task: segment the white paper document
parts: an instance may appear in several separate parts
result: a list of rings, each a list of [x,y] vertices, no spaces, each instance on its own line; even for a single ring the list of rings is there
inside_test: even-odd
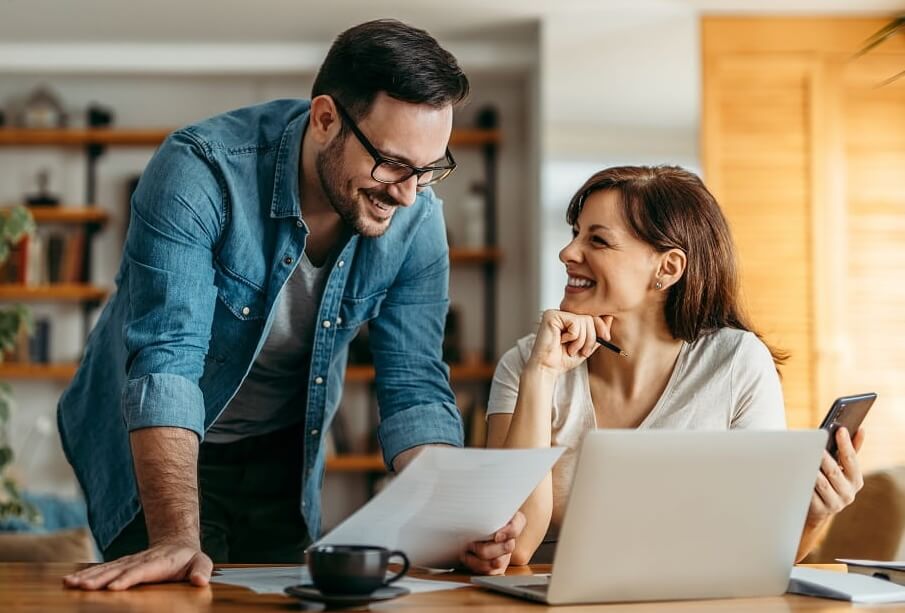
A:
[[[259,594],[284,594],[284,590],[287,586],[311,583],[310,575],[306,566],[286,566],[282,567],[233,568],[217,570],[212,578],[211,582],[235,585],[248,588]],[[445,581],[434,581],[405,577],[392,585],[408,588],[411,593],[420,593],[468,587],[468,583]]]
[[[883,580],[863,575],[807,568],[795,567],[792,571],[788,590],[790,593],[849,601],[856,603],[882,603],[905,602],[905,587]]]
[[[507,523],[551,468],[564,450],[560,448],[523,449],[513,450],[427,447],[382,491],[358,511],[321,539],[318,544],[376,545],[405,552],[413,564],[424,566],[448,566],[457,562],[460,551],[470,542],[487,538]]]
[[[879,569],[885,569],[905,571],[905,561],[882,561],[872,560],[850,559],[837,559],[838,562],[844,563],[850,565],[873,567]]]

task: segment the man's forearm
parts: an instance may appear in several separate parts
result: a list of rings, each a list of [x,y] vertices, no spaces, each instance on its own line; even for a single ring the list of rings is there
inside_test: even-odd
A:
[[[438,444],[427,444],[414,447],[401,452],[394,457],[392,461],[392,465],[393,471],[397,473],[404,469],[423,449],[430,446],[439,447],[448,447],[452,445]]]
[[[169,541],[200,547],[199,506],[197,477],[198,437],[193,431],[172,427],[154,427],[132,431],[130,435],[135,470],[148,533],[150,546]]]

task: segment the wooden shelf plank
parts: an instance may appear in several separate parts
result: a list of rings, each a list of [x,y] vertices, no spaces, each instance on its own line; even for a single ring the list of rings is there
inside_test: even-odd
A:
[[[90,144],[121,146],[157,146],[171,133],[171,129],[132,129],[118,128],[96,129],[39,129],[5,128],[0,130],[0,146],[84,146]],[[502,133],[498,130],[489,130],[462,128],[453,129],[450,146],[468,147],[500,144]]]
[[[12,379],[25,380],[40,380],[69,381],[74,375],[77,369],[78,365],[74,363],[61,363],[51,364],[29,363],[0,363],[0,380]]]
[[[108,290],[96,286],[81,284],[57,284],[34,286],[7,283],[0,285],[0,301],[45,302],[85,302],[102,301],[108,294]]]
[[[454,264],[470,264],[497,263],[502,261],[503,253],[501,249],[497,248],[451,248],[449,253],[450,257],[450,262]]]
[[[0,130],[0,146],[83,146],[91,144],[126,146],[158,146],[171,131],[167,129],[35,129],[8,128]]]
[[[457,146],[462,147],[489,145],[499,145],[502,139],[500,130],[488,130],[472,128],[455,128],[452,133],[449,146],[453,147]]]
[[[4,378],[25,379],[42,379],[65,380],[71,378],[79,365],[74,363],[50,364],[29,363],[25,364],[13,363],[0,363],[0,381]],[[477,364],[464,366],[455,365],[451,369],[451,378],[455,381],[489,381],[493,377],[495,366],[487,364]],[[348,366],[346,377],[347,382],[369,382],[374,380],[374,368],[367,366]]]
[[[109,219],[108,212],[98,207],[92,206],[62,206],[39,206],[27,207],[36,223],[87,224],[105,224]]]
[[[326,471],[333,472],[387,472],[382,457],[378,454],[340,454],[342,455],[329,456],[326,458],[325,467]]]
[[[490,381],[493,377],[496,365],[484,363],[477,363],[464,365],[458,364],[450,366],[450,377],[452,381]],[[351,365],[347,367],[345,381],[359,383],[374,381],[375,373],[373,366]]]

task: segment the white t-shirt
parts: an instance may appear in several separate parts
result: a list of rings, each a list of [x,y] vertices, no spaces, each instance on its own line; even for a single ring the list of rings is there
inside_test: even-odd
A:
[[[781,385],[769,350],[753,333],[729,328],[723,328],[682,346],[669,382],[654,407],[638,427],[642,429],[705,430],[752,429],[784,429],[786,425]],[[577,452],[584,435],[598,426],[590,391],[587,367],[585,363],[559,376],[554,386],[552,414],[552,446],[564,446],[566,450],[553,469],[553,509],[548,540],[554,539],[559,529],[575,467]],[[496,369],[491,389],[487,413],[513,413],[516,405],[520,376],[531,353],[535,338],[533,334],[523,338],[502,357]]]

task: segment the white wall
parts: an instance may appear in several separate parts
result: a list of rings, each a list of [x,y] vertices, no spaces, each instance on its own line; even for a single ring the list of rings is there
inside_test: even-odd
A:
[[[677,164],[698,171],[697,135],[700,110],[700,61],[697,14],[690,8],[665,6],[655,11],[608,11],[604,8],[586,18],[566,14],[544,19],[541,30],[542,100],[540,246],[537,266],[540,273],[539,305],[543,308],[555,308],[561,300],[566,276],[557,254],[570,238],[570,230],[565,221],[565,212],[570,198],[591,174],[606,167],[627,164]]]

